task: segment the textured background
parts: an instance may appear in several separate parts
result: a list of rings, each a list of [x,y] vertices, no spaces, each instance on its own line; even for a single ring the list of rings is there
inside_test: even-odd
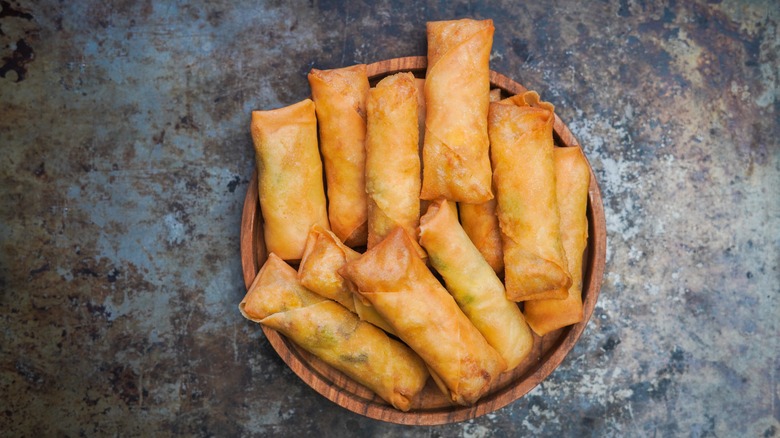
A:
[[[780,436],[779,340],[780,247],[779,5],[774,1],[493,2],[374,2],[188,1],[1,1],[0,8],[0,400],[1,435],[241,435],[290,434],[402,436]],[[258,326],[243,320],[235,307],[244,293],[239,256],[239,217],[254,159],[248,128],[250,111],[291,104],[308,96],[307,71],[425,53],[425,21],[466,17],[495,19],[496,30],[491,67],[534,89],[551,102],[581,142],[601,184],[607,218],[609,253],[600,301],[582,339],[555,373],[526,397],[494,413],[468,422],[425,429],[385,424],[343,410],[302,383],[273,352]]]

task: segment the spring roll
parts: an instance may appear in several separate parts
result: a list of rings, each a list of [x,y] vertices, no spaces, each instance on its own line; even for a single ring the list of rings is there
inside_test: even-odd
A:
[[[426,214],[421,217],[420,236],[420,243],[427,252],[431,266],[443,277],[446,287],[464,313],[489,343],[505,360],[508,370],[514,369],[530,352],[533,346],[533,336],[517,304],[507,299],[502,282],[474,245],[459,223],[456,210],[450,204],[441,198],[432,202]]]
[[[407,411],[411,406],[412,399],[422,390],[429,374],[423,361],[410,348],[391,338],[381,330],[370,324],[359,320],[357,316],[336,302],[324,298],[308,290],[298,282],[295,270],[272,252],[238,307],[246,318],[278,331],[302,348],[376,393],[380,397],[402,411]]]
[[[420,192],[420,164],[418,149],[417,102],[415,81],[412,73],[399,73],[384,78],[369,91],[368,106],[368,126],[366,146],[366,189],[368,196],[368,240],[367,247],[370,249],[383,239],[393,229],[400,226],[416,239],[418,233],[420,210],[419,196]]]
[[[489,57],[492,46],[494,28],[492,20],[482,20],[460,19],[462,20],[427,22],[428,58],[425,86],[426,122],[423,155],[423,178],[421,198],[428,200],[444,197],[457,202],[480,203],[492,199],[487,119],[490,87],[489,78]]]
[[[490,104],[489,127],[494,182],[497,192],[497,214],[502,234],[507,297],[515,302],[533,299],[564,299],[567,295],[571,282],[560,234],[560,221],[556,193],[555,173],[553,155],[553,135],[554,107],[546,102],[539,102],[539,95],[533,91]]]
[[[341,277],[336,271],[349,260],[356,258],[360,255],[344,244],[335,234],[315,225],[310,231],[304,252],[298,270],[298,279],[304,287],[324,297],[337,302],[354,312],[355,308],[351,284]]]
[[[358,294],[353,294],[355,311],[361,320],[372,324],[390,334],[396,335],[392,328],[376,310],[371,306],[369,302],[363,300]]]
[[[386,238],[359,258],[346,264],[340,271],[343,276],[354,283],[359,291],[392,327],[400,339],[418,353],[446,387],[453,402],[464,405],[471,405],[489,390],[490,384],[506,367],[505,362],[468,319],[418,255],[412,240],[401,227],[397,227]]]
[[[365,245],[367,237],[367,200],[365,190],[365,148],[366,126],[366,103],[369,87],[365,64],[348,67],[331,70],[312,69],[308,76],[313,98],[315,103],[320,137],[320,147],[323,158],[327,186],[329,222],[333,232],[350,247]]]
[[[461,223],[467,235],[496,274],[503,274],[504,267],[502,242],[500,229],[496,212],[497,201],[494,199],[480,204],[471,204],[459,203],[458,205]]]
[[[391,330],[371,306],[361,301],[358,295],[354,293],[352,283],[345,280],[337,271],[348,261],[356,259],[361,254],[346,246],[333,232],[325,230],[320,227],[314,226],[310,231],[305,250],[298,271],[298,279],[304,287],[324,297],[338,302],[353,312],[357,313],[360,319],[371,323],[392,334]]]
[[[503,275],[504,267],[502,241],[500,228],[496,212],[497,200],[494,198],[483,203],[477,204],[459,203],[458,206],[461,224],[466,233],[488,263],[498,275]],[[501,90],[497,88],[490,91],[490,102],[500,101],[501,97]]]
[[[318,149],[315,106],[310,99],[289,106],[273,110],[252,112],[251,133],[256,153],[259,199],[263,222],[264,237],[267,250],[275,253],[284,260],[297,261],[302,257],[309,230],[314,224],[329,229],[322,173],[322,165]]]
[[[538,335],[542,336],[549,332],[581,321],[583,317],[582,288],[582,274],[583,254],[587,245],[588,231],[588,223],[586,214],[590,175],[587,161],[579,147],[554,148],[557,200],[561,218],[561,231],[563,246],[567,256],[568,268],[573,280],[572,285],[569,289],[567,298],[560,300],[534,300],[525,302],[525,313],[529,324]]]

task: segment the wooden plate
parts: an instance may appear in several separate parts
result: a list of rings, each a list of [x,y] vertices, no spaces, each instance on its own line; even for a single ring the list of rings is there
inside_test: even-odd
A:
[[[580,337],[593,311],[599,294],[605,265],[606,247],[606,226],[600,191],[592,170],[587,213],[589,225],[588,245],[583,263],[584,275],[583,287],[584,321],[550,333],[542,337],[535,337],[534,349],[527,359],[512,372],[503,374],[492,386],[490,391],[473,406],[467,407],[452,405],[438,390],[430,380],[410,411],[405,413],[394,409],[367,389],[298,347],[274,330],[262,326],[267,339],[288,366],[313,389],[344,408],[371,418],[395,423],[417,425],[434,425],[461,421],[477,417],[498,409],[520,398],[541,382],[557,368]],[[244,204],[241,229],[241,252],[244,280],[248,289],[267,256],[262,234],[262,225],[258,198],[257,175],[255,170],[250,181]],[[377,62],[367,66],[369,78],[372,84],[387,75],[402,71],[410,71],[419,77],[425,77],[426,57],[406,57]],[[527,91],[524,87],[501,74],[491,71],[490,79],[492,87],[500,88],[507,96]],[[556,114],[554,133],[556,145],[562,147],[579,145],[577,141]]]

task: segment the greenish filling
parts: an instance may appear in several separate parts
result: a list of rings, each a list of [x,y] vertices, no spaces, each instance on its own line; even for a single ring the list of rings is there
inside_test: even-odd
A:
[[[357,354],[345,354],[339,355],[339,360],[343,362],[350,363],[364,363],[368,361],[368,355],[365,353],[361,353]]]
[[[429,255],[429,260],[431,264],[436,270],[440,272],[440,273],[449,269],[448,264],[443,261],[442,259],[435,255],[429,252],[428,257]]]
[[[459,304],[462,306],[465,306],[470,304],[474,302],[476,298],[475,296],[468,294],[462,294],[462,295],[458,297]]]
[[[330,330],[326,327],[322,326],[318,326],[316,333],[313,340],[315,345],[321,348],[327,348],[331,346],[336,345],[338,340],[337,336]]]

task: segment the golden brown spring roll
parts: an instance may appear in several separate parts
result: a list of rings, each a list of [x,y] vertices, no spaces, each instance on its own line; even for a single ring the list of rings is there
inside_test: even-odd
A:
[[[491,383],[506,367],[504,360],[490,345],[463,313],[453,299],[429,270],[417,253],[412,240],[401,227],[397,227],[386,238],[359,258],[346,264],[340,271],[344,277],[355,283],[360,294],[369,301],[380,314],[392,327],[398,336],[418,354],[445,385],[453,402],[464,405],[474,404],[488,389]]]
[[[497,192],[497,213],[502,233],[505,270],[505,281],[508,299],[522,301],[533,299],[561,299],[567,296],[571,281],[560,235],[560,221],[555,188],[555,173],[553,157],[553,135],[554,107],[546,102],[540,102],[536,92],[527,92],[521,96],[490,104],[489,127],[494,182]]]
[[[367,200],[365,190],[365,148],[366,126],[366,103],[369,87],[365,64],[330,70],[311,69],[308,78],[315,104],[320,136],[320,146],[323,158],[327,184],[328,206],[328,214],[332,231],[349,246],[365,245],[367,237]]]
[[[368,323],[359,320],[357,316],[336,302],[321,297],[302,286],[297,280],[295,270],[272,252],[238,307],[246,318],[278,331],[301,347],[371,390],[398,409],[405,411],[410,408],[412,399],[422,390],[429,374],[423,361],[407,346],[388,337],[383,331]]]
[[[359,254],[345,245],[335,234],[315,225],[310,231],[304,252],[298,270],[298,279],[304,287],[324,297],[337,302],[354,312],[355,308],[351,284],[341,277],[337,271],[349,260],[357,258]]]
[[[507,299],[502,282],[474,245],[459,223],[457,213],[451,204],[440,198],[431,203],[426,214],[421,217],[420,234],[420,243],[428,253],[430,265],[443,277],[446,287],[462,310],[491,346],[496,349],[505,361],[508,370],[514,369],[530,352],[533,346],[533,336],[517,304]]]
[[[492,199],[487,119],[490,87],[489,78],[489,57],[492,46],[494,29],[492,20],[480,20],[463,19],[451,21],[427,22],[428,60],[425,85],[426,123],[423,153],[423,178],[421,198],[431,200],[440,197],[459,202],[480,203]]]
[[[488,263],[498,275],[502,275],[504,267],[502,241],[500,228],[496,212],[497,200],[494,198],[483,203],[477,204],[459,203],[458,206],[461,223],[466,233]],[[490,91],[490,103],[501,99],[501,90],[497,88]]]
[[[372,248],[397,226],[403,227],[408,233],[416,238],[418,233],[420,210],[419,196],[420,190],[420,164],[418,152],[417,102],[415,81],[412,73],[399,73],[384,78],[369,91],[368,106],[368,126],[366,146],[366,189],[368,196],[368,248]]]
[[[480,204],[471,204],[459,203],[458,205],[461,223],[466,233],[496,274],[502,274],[504,269],[503,252],[501,234],[496,211],[497,201],[494,199]]]
[[[388,333],[395,335],[395,333],[392,328],[372,306],[368,302],[364,302],[357,293],[353,295],[354,301],[355,311],[361,320],[368,322],[374,325]]]
[[[310,231],[305,250],[298,271],[298,278],[302,285],[312,291],[326,298],[336,301],[357,314],[363,320],[371,323],[391,333],[391,329],[387,325],[370,305],[363,303],[353,289],[352,283],[345,280],[337,271],[348,261],[356,259],[361,254],[346,246],[334,233],[315,226]]]
[[[309,230],[315,224],[329,230],[322,174],[322,165],[318,149],[315,106],[310,99],[289,106],[273,110],[252,112],[251,131],[256,153],[259,197],[263,221],[264,238],[267,250],[286,260],[299,260],[302,256]]]
[[[587,245],[588,231],[588,223],[586,214],[590,175],[588,163],[579,147],[563,147],[554,149],[557,200],[561,218],[561,235],[568,262],[568,268],[573,280],[572,285],[569,289],[567,298],[560,300],[534,300],[525,302],[525,312],[528,322],[536,333],[541,336],[549,332],[581,321],[583,317],[582,288],[582,272],[583,254]]]

